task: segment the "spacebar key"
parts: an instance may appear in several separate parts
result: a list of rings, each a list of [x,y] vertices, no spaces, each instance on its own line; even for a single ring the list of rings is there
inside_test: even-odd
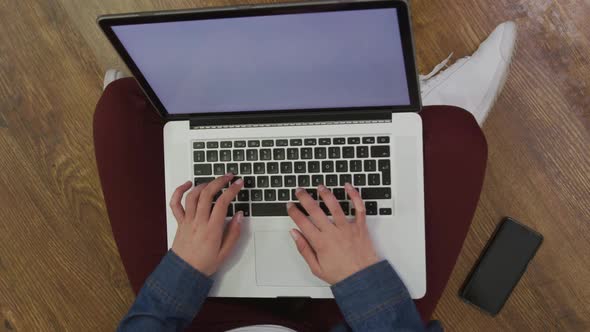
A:
[[[288,216],[286,207],[286,203],[251,203],[251,216]]]

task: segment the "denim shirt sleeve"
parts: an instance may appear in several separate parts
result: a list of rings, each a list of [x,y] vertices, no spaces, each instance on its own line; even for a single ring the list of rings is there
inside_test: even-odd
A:
[[[442,331],[440,324],[436,321],[431,322],[425,327],[412,299],[403,283],[388,261],[384,260],[356,273],[334,285],[331,288],[337,303],[346,321],[353,331]]]
[[[164,257],[158,266],[149,277],[140,291],[134,303],[127,314],[120,323],[117,331],[181,331],[189,325],[205,300],[214,281],[196,270],[170,250]]]

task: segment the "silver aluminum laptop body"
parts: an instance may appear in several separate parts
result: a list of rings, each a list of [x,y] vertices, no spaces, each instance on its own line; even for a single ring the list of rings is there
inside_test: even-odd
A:
[[[422,298],[426,290],[422,124],[419,116],[420,102],[414,60],[408,9],[403,1],[356,1],[338,2],[329,1],[300,4],[253,6],[231,8],[103,16],[99,23],[158,111],[168,121],[164,128],[166,203],[170,199],[175,188],[186,181],[200,178],[200,174],[195,174],[195,163],[206,162],[215,149],[216,159],[210,163],[214,169],[222,163],[226,172],[232,163],[238,164],[238,176],[251,176],[257,186],[259,177],[268,177],[273,182],[260,189],[263,194],[262,201],[253,201],[253,193],[258,187],[251,188],[249,199],[234,204],[247,204],[250,216],[245,218],[239,242],[232,255],[214,276],[215,284],[209,296],[234,297],[299,297],[329,298],[333,296],[328,285],[312,275],[289,235],[289,230],[297,226],[287,216],[265,216],[254,207],[263,204],[286,204],[284,195],[294,187],[286,185],[287,176],[318,178],[327,181],[329,175],[336,175],[331,179],[339,179],[338,169],[329,168],[311,171],[310,162],[316,162],[321,167],[332,162],[338,167],[350,163],[361,154],[364,144],[378,170],[360,170],[351,175],[356,182],[358,176],[364,178],[365,184],[356,186],[362,190],[370,187],[368,178],[379,182],[378,188],[390,188],[390,198],[375,198],[377,214],[367,216],[367,223],[378,253],[392,264],[414,298]],[[405,82],[408,92],[407,105],[391,104],[391,108],[357,105],[356,89],[352,89],[350,95],[333,99],[336,104],[350,97],[351,106],[323,107],[325,92],[314,100],[314,92],[294,83],[293,93],[304,91],[311,101],[322,106],[297,105],[280,109],[281,98],[267,94],[265,100],[275,100],[273,111],[255,112],[214,110],[219,101],[207,99],[209,95],[196,97],[215,111],[196,114],[191,109],[182,114],[170,112],[175,107],[199,107],[200,102],[177,103],[179,99],[192,98],[191,84],[184,84],[182,89],[175,89],[172,97],[167,97],[166,85],[159,82],[164,75],[155,75],[158,59],[142,61],[142,55],[133,49],[143,34],[127,40],[120,27],[136,26],[139,32],[151,23],[198,22],[216,22],[218,30],[232,25],[228,19],[253,21],[265,16],[279,26],[294,17],[298,20],[307,13],[341,13],[346,16],[361,12],[355,31],[362,31],[362,15],[385,8],[395,8],[404,58]],[[225,91],[223,101],[236,98],[240,103],[221,105],[233,110],[237,105],[259,102],[259,98],[249,98],[253,90],[245,96],[233,97],[249,86],[226,80],[219,85],[242,87],[240,91]],[[172,247],[177,224],[167,203],[167,246]],[[265,163],[266,173],[255,174],[253,169],[241,175],[241,163]],[[308,166],[304,173],[287,172],[283,175],[282,162]],[[318,142],[326,142],[327,156],[312,154],[308,160],[304,159],[305,149],[322,149]],[[357,40],[346,36],[352,44],[381,34],[383,29],[367,24],[367,31],[377,31]],[[282,30],[281,39],[306,34],[300,26],[294,35]],[[254,70],[272,79],[274,73],[266,72],[262,61]],[[232,65],[232,57],[220,49],[216,56]],[[299,49],[292,52],[315,60],[313,53]],[[207,89],[217,77],[209,78],[197,90]],[[260,160],[264,149],[270,150],[273,159]],[[318,69],[318,82],[337,72],[323,73]],[[282,168],[276,173],[270,173],[269,163],[275,163]],[[388,149],[388,156],[373,156],[371,152]],[[281,159],[273,149],[284,149],[288,155]],[[158,38],[158,32],[145,32],[145,38]],[[357,58],[359,62],[372,61],[371,54]],[[322,25],[318,23],[313,33],[321,35]],[[266,196],[266,190],[279,193],[279,197]],[[308,40],[292,37],[294,45]],[[202,142],[205,147],[202,154],[195,147]],[[330,67],[333,61],[327,61],[318,68]],[[261,83],[264,92],[275,88]],[[347,161],[346,151],[357,154]],[[248,159],[255,154],[246,150],[256,150],[257,159]],[[272,177],[282,176],[280,186]],[[177,34],[181,35],[189,28],[185,25]],[[251,154],[241,157],[237,149]],[[376,92],[368,91],[367,96],[377,96]],[[256,42],[245,42],[244,49]],[[163,55],[162,62],[173,61]],[[346,73],[349,67],[342,66],[341,71]],[[284,75],[284,81],[290,81],[290,75]],[[333,20],[325,16],[320,22]],[[247,22],[240,30],[249,29]],[[386,163],[390,169],[380,169]],[[380,83],[372,91],[381,89]],[[222,153],[229,158],[222,161]],[[374,143],[381,147],[373,150]],[[296,150],[297,156],[288,154]],[[296,56],[288,61],[298,61]],[[218,146],[222,141],[226,148]],[[170,27],[162,25],[163,31]],[[214,31],[223,36],[221,30]],[[369,76],[368,84],[373,84]]]

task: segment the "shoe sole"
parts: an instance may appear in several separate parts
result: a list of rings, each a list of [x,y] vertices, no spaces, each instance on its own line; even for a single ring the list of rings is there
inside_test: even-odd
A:
[[[103,81],[103,91],[106,89],[109,84],[116,80],[124,77],[124,75],[121,71],[113,69],[110,69],[106,71]]]

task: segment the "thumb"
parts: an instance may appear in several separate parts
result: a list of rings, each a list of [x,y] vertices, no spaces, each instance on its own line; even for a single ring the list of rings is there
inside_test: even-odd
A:
[[[242,211],[235,214],[230,222],[228,223],[226,231],[223,237],[219,255],[220,260],[223,261],[225,260],[235,246],[239,238],[241,231],[241,224],[243,219],[243,215]]]
[[[306,262],[310,268],[311,272],[315,275],[319,277],[319,274],[321,269],[316,255],[311,246],[307,240],[300,231],[296,230],[297,229],[293,229],[289,232],[295,243],[299,252]]]

